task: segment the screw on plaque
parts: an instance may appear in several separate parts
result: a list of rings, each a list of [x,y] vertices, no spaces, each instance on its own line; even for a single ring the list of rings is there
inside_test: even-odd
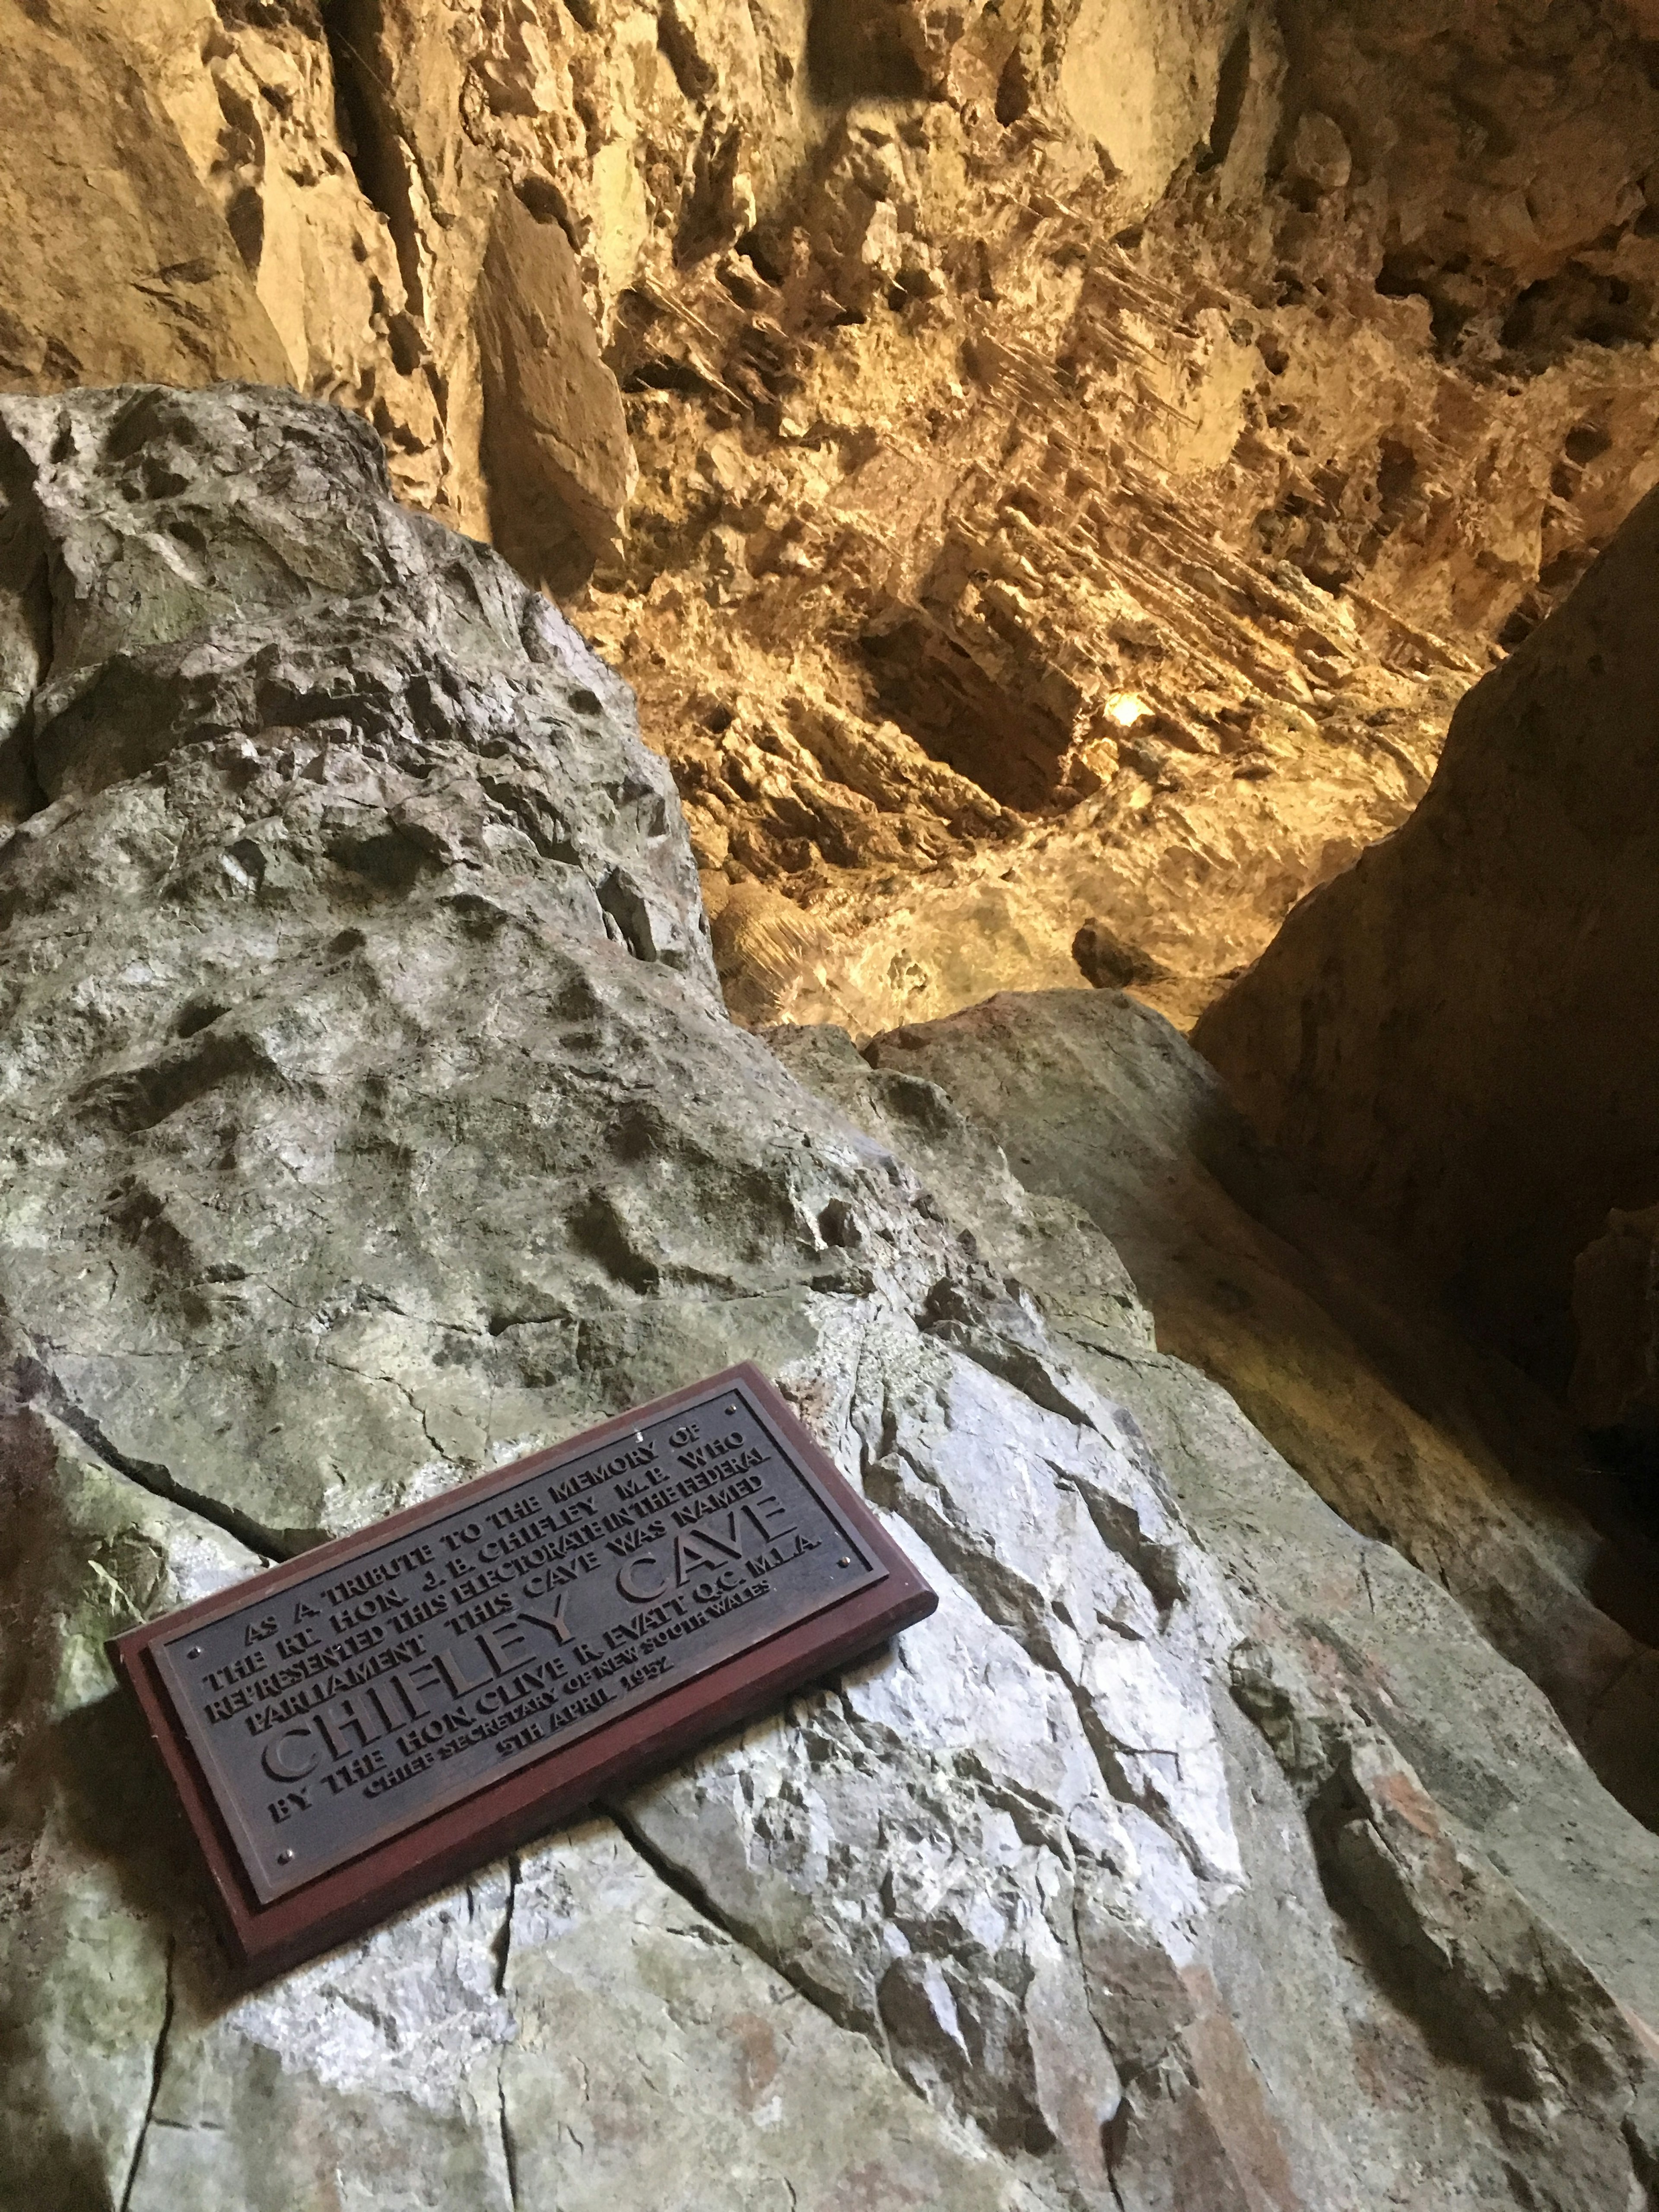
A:
[[[843,1555],[838,1561],[838,1565],[844,1568],[849,1566],[852,1563],[851,1557]]]
[[[292,1850],[284,1850],[277,1854],[277,1863],[283,1864],[289,1863],[294,1856]]]
[[[193,1659],[201,1656],[201,1650],[199,1646],[191,1648],[185,1656],[189,1658]]]

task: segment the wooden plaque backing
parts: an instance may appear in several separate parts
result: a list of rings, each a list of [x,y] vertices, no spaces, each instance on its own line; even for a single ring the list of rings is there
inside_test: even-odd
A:
[[[477,1479],[351,1535],[312,1549],[222,1592],[110,1640],[110,1657],[131,1691],[173,1782],[205,1859],[222,1929],[235,1960],[261,1978],[333,1946],[490,1858],[562,1822],[601,1796],[682,1756],[933,1612],[938,1599],[762,1373],[746,1362]],[[783,1623],[678,1683],[672,1680],[582,1735],[476,1787],[277,1896],[269,1868],[253,1871],[247,1848],[225,1810],[223,1774],[217,1794],[178,1701],[176,1660],[159,1648],[234,1616],[260,1610],[296,1587],[393,1542],[407,1543],[538,1476],[551,1475],[720,1393],[741,1391],[793,1473],[808,1483],[869,1562],[861,1586],[843,1597],[815,1597],[809,1617]]]

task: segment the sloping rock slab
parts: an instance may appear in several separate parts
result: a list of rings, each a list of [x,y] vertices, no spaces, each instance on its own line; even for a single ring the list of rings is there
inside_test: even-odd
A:
[[[1237,1631],[1126,1416],[1056,1366],[1041,1328],[893,1158],[805,1090],[720,1006],[690,852],[665,769],[640,744],[626,692],[495,556],[398,510],[361,426],[289,394],[226,386],[190,398],[145,388],[0,404],[15,613],[36,665],[12,690],[11,756],[39,793],[0,856],[0,1155],[4,1181],[4,1814],[0,2006],[18,2090],[0,2119],[0,2197],[57,2205],[453,2207],[522,2203],[1107,2205],[1125,2117],[1121,1993],[1138,1990],[1143,2043],[1178,2034],[1193,1932],[1243,1878],[1210,1691]],[[205,1933],[194,1866],[97,1650],[112,1629],[744,1355],[769,1369],[945,1594],[939,1624],[640,1800],[252,1996],[234,1993]],[[1159,2112],[1130,2130],[1156,2163]]]
[[[1201,1931],[1198,1954],[1224,2026],[1186,2032],[1187,2051],[1205,2052],[1206,2111],[1224,2112],[1239,2172],[1267,2115],[1304,2203],[1345,2203],[1357,2173],[1406,2203],[1525,2202],[1535,2185],[1572,2203],[1619,2202],[1652,2165],[1647,2092],[1603,2089],[1645,2076],[1607,2057],[1630,2035],[1646,2050],[1659,1999],[1659,1922],[1648,1908],[1659,1843],[1595,1781],[1541,1693],[1479,1632],[1481,1595],[1495,1619],[1502,1573],[1561,1579],[1563,1530],[1523,1517],[1524,1493],[1459,1437],[1424,1424],[1389,1542],[1340,1518],[1213,1382],[1122,1328],[1118,1285],[1099,1265],[1109,1224],[1194,1358],[1237,1364],[1243,1388],[1346,1510],[1388,1510],[1388,1447],[1407,1413],[1340,1324],[1364,1319],[1356,1297],[1316,1306],[1285,1232],[1332,1220],[1297,1212],[1196,1054],[1157,1015],[1112,994],[1006,994],[945,1021],[903,1029],[859,1052],[836,1030],[771,1031],[780,1055],[905,1158],[972,1228],[987,1260],[1018,1267],[1080,1367],[1134,1414],[1250,1632],[1231,1660],[1232,1721],[1223,1735],[1248,1884]],[[1264,2106],[1249,2127],[1219,2082],[1234,2030]],[[1346,1470],[1319,1447],[1346,1420],[1352,1453]],[[1424,1511],[1436,1468],[1456,1477],[1433,1521]],[[1352,1247],[1314,1247],[1340,1285]],[[1231,1180],[1250,1188],[1274,1235],[1228,1194]],[[1302,1852],[1322,1893],[1316,1904],[1291,1873]],[[1455,1340],[1440,1348],[1442,1388],[1461,1374]],[[1443,1587],[1442,1564],[1464,1580],[1465,1605]],[[1356,1487],[1368,1450],[1379,1468]],[[1433,1571],[1407,1564],[1414,1543]],[[1369,1285],[1381,1312],[1388,1277]]]
[[[0,404],[13,595],[10,755],[25,817],[0,854],[0,1160],[6,1224],[0,1453],[0,2197],[53,2212],[343,2205],[398,2212],[603,2203],[624,2212],[933,2203],[1018,2212],[1537,2203],[1606,2212],[1652,2171],[1639,1899],[1654,1893],[1654,1843],[1600,1796],[1540,1700],[1422,1576],[1343,1530],[1211,1385],[1159,1357],[1107,1240],[1060,1200],[1039,1209],[931,1085],[905,1079],[940,1188],[728,1021],[717,999],[683,824],[620,687],[495,557],[398,513],[362,432],[292,395],[227,386],[189,399],[147,389]],[[943,1594],[933,1622],[627,1801],[262,1990],[237,1990],[211,1945],[194,1862],[100,1651],[110,1632],[744,1354],[769,1369]],[[1558,1929],[1538,1902],[1566,1790],[1584,1803],[1585,1910]],[[1002,1255],[1034,1267],[1051,1250],[1088,1328],[1066,1352]],[[1365,1593],[1414,1628],[1395,1670],[1373,1680],[1353,1622]],[[1122,1400],[1132,1391],[1236,1587],[1229,1598]],[[1272,1588],[1248,1534],[1275,1515],[1285,1565]]]

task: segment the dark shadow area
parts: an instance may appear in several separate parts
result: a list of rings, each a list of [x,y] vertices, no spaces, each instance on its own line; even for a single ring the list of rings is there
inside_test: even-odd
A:
[[[77,1845],[113,1869],[126,1905],[139,1917],[155,1922],[182,1940],[210,1923],[213,1899],[205,1868],[166,1772],[132,1698],[118,1688],[72,1711],[56,1724],[47,1759],[59,1786],[65,1824]],[[211,1959],[228,1979],[228,1963],[215,1942]]]
[[[1251,58],[1251,45],[1248,23],[1239,30],[1224,56],[1218,76],[1216,103],[1207,144],[1196,166],[1200,173],[1219,167],[1227,157],[1239,126],[1249,88]]]
[[[1502,325],[1501,343],[1542,368],[1559,360],[1574,345],[1582,342],[1607,349],[1649,343],[1654,330],[1653,302],[1645,288],[1573,262],[1557,276],[1533,283],[1520,294]]]
[[[0,507],[0,826],[21,822],[48,803],[35,771],[33,696],[50,672],[53,651],[52,595],[45,536],[25,483],[9,483],[3,488],[13,502]]]
[[[1309,1828],[1325,1899],[1347,1931],[1362,1968],[1376,1987],[1414,2026],[1436,2063],[1464,2077],[1472,2095],[1523,2102],[1534,2090],[1504,2020],[1473,1986],[1471,1978],[1422,1927],[1370,1823],[1370,1809],[1358,1789],[1340,1774],[1325,1785],[1308,1807]]]
[[[814,0],[808,25],[806,53],[808,87],[814,99],[824,105],[842,106],[858,99],[915,99],[927,96],[927,87],[915,59],[902,41],[899,12],[888,0]]]
[[[1010,127],[1026,115],[1031,106],[1032,92],[1029,75],[1022,55],[1017,48],[1005,65],[999,79],[995,100],[995,112],[998,121],[1005,128]]]
[[[1610,1486],[1608,1496],[1648,1542],[1659,1547],[1659,1416],[1639,1407],[1634,1415],[1615,1425],[1587,1431],[1586,1444],[1596,1467],[1605,1474]],[[1654,1602],[1659,1606],[1659,1593],[1655,1593]]]
[[[866,634],[862,642],[884,710],[933,757],[957,770],[1003,805],[1022,811],[1039,811],[1053,803],[1061,781],[1061,761],[1072,741],[1072,731],[1030,697],[1017,699],[994,684],[966,651],[921,616]]]
[[[1437,355],[1443,359],[1456,352],[1458,341],[1476,312],[1462,297],[1450,298],[1439,282],[1444,275],[1462,276],[1467,265],[1466,257],[1458,257],[1441,269],[1415,252],[1400,252],[1388,255],[1374,284],[1378,295],[1392,298],[1421,297],[1430,307],[1432,339]]]
[[[320,29],[328,48],[335,84],[336,126],[340,143],[362,195],[386,219],[392,234],[409,303],[418,313],[423,301],[416,222],[393,117],[393,101],[376,64],[380,11],[376,0],[325,0],[320,10]]]
[[[657,46],[669,64],[682,96],[695,106],[707,100],[716,88],[718,80],[714,69],[699,54],[695,41],[672,6],[659,9]]]
[[[1094,988],[1119,989],[1151,983],[1168,975],[1170,970],[1138,945],[1126,939],[1105,920],[1091,916],[1077,931],[1071,947],[1072,956],[1088,982]]]

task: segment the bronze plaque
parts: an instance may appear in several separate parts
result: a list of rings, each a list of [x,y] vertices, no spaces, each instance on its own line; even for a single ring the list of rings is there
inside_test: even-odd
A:
[[[205,1844],[243,1956],[259,1957],[261,1923],[282,1956],[300,1956],[345,1926],[440,1879],[465,1860],[468,1813],[481,1856],[703,1736],[933,1608],[933,1595],[757,1370],[744,1367],[504,1469],[119,1639],[112,1649],[140,1696]],[[227,1855],[239,1895],[225,1896]]]

